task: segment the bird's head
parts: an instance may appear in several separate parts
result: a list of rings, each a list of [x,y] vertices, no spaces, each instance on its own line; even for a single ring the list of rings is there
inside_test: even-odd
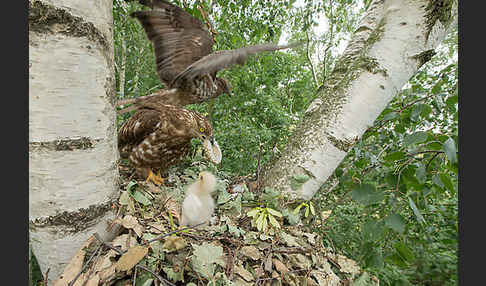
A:
[[[229,82],[225,79],[221,78],[217,77],[219,78],[216,78],[216,84],[222,92],[228,94],[228,96],[232,96],[232,87]]]
[[[214,138],[212,125],[211,125],[209,120],[202,115],[198,114],[196,117],[197,126],[196,129],[197,136],[202,142],[206,155],[210,161],[218,165],[221,161],[221,151],[218,144]]]

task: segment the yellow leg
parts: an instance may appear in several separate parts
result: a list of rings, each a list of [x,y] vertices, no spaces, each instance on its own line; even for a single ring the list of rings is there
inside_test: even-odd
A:
[[[157,185],[161,185],[164,181],[160,174],[160,172],[159,170],[156,176],[150,168],[149,176],[148,174],[146,181],[146,182],[151,181],[155,184]]]

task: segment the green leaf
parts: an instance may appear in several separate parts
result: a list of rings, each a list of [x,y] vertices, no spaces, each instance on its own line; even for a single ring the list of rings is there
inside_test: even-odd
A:
[[[307,206],[305,210],[305,217],[307,218],[309,214],[310,208]]]
[[[362,184],[353,190],[351,194],[353,200],[366,206],[369,205],[380,202],[384,199],[384,195],[382,191],[377,191],[373,185],[367,184]]]
[[[425,219],[423,217],[421,213],[414,202],[410,197],[408,197],[409,203],[409,205],[413,211],[416,217],[418,222],[421,223],[425,223]]]
[[[400,151],[396,151],[398,152],[393,152],[386,155],[383,159],[386,161],[394,161],[399,160],[405,158],[405,154],[407,153]]]
[[[420,131],[418,131],[414,133],[406,136],[403,140],[403,144],[405,148],[406,147],[415,144],[424,142],[428,138],[428,134],[426,132]]]
[[[271,208],[266,208],[269,213],[274,216],[281,217],[282,217],[282,214],[279,212]]]
[[[126,189],[129,193],[132,189],[133,188],[138,185],[135,181],[130,181],[127,186]]]
[[[152,204],[150,200],[142,193],[140,191],[136,190],[136,192],[135,190],[131,196],[138,202],[144,205],[145,206],[151,205]]]
[[[397,118],[398,118],[398,113],[396,112],[389,112],[391,113],[386,113],[388,114],[384,115],[383,120],[388,121],[386,120],[391,120]]]
[[[280,228],[280,225],[276,219],[271,215],[268,216],[270,224],[276,228]]]
[[[393,213],[389,215],[383,220],[385,221],[385,225],[390,228],[399,233],[403,233],[405,229],[406,223],[406,222],[401,215],[394,213]]]
[[[450,161],[452,162],[450,163],[456,163],[457,161],[457,149],[456,149],[454,140],[451,138],[449,138],[443,143],[442,148],[445,153]]]
[[[219,205],[223,204],[227,202],[232,198],[230,194],[225,190],[221,191],[218,194],[217,204]]]
[[[371,267],[379,269],[383,268],[384,264],[384,261],[381,247],[376,247],[367,257],[366,261],[366,265],[367,267]]]
[[[444,173],[441,173],[440,175],[440,179],[446,188],[450,190],[450,191],[454,191],[454,186],[449,175]]]
[[[369,220],[363,224],[362,230],[364,239],[367,241],[375,241],[379,240],[383,236],[384,232],[383,224],[381,222],[374,220]]]
[[[251,217],[255,217],[260,211],[261,213],[261,208],[259,207],[257,207],[247,212],[247,216]]]
[[[193,244],[192,245],[194,249],[192,259],[192,263],[194,270],[206,279],[211,280],[214,274],[216,263],[222,266],[226,265],[223,259],[223,248],[219,246],[215,246],[209,243],[205,243],[201,245]]]
[[[315,215],[315,210],[312,202],[309,203],[311,204],[309,204],[312,215]]]
[[[309,180],[309,176],[301,174],[302,175],[296,175],[292,176],[290,184],[291,189],[295,191],[299,189],[305,182]]]
[[[426,172],[425,165],[420,163],[418,167],[415,172],[415,175],[418,180],[421,184],[425,183],[426,179]]]
[[[413,262],[415,259],[415,257],[412,251],[408,246],[401,242],[397,242],[394,246],[398,253],[405,261],[409,262]]]
[[[293,211],[294,214],[298,214],[299,210],[305,205],[304,201],[303,203],[299,204]]]

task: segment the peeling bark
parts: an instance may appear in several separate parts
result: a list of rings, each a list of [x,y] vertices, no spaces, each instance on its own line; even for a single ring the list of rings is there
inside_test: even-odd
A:
[[[111,206],[118,194],[118,152],[116,144],[116,125],[114,74],[113,64],[112,1],[106,0],[69,1],[65,0],[29,1],[29,201],[30,239],[34,253],[44,274],[49,269],[49,284],[57,278],[82,243],[96,231],[108,241],[112,233],[106,229],[114,215]]]
[[[393,0],[389,1],[375,0],[371,4],[363,20],[331,74],[318,92],[316,99],[311,103],[281,156],[268,164],[264,172],[264,186],[276,188],[294,198],[310,199],[329,178],[350,149],[370,126],[390,101],[417,70],[432,57],[433,51],[444,38],[450,24],[457,16],[457,2],[452,5],[453,1],[427,0],[416,1],[402,0]],[[310,179],[297,190],[291,190],[290,183],[293,176],[306,174]]]

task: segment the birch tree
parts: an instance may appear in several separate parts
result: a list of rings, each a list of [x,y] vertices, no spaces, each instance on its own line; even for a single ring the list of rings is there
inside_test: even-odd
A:
[[[306,111],[281,156],[273,161],[264,172],[264,185],[273,187],[294,197],[309,199],[316,193],[331,175],[350,149],[367,129],[372,126],[374,121],[392,99],[415,72],[434,55],[434,50],[444,38],[448,30],[457,19],[457,1],[424,0],[420,1],[395,0],[391,1],[378,0],[371,2],[366,14],[332,72],[320,88],[316,97]],[[291,189],[291,180],[297,176],[303,176],[309,179],[296,190]]]
[[[30,239],[33,251],[44,274],[49,270],[50,282],[59,275],[81,245],[95,232],[108,239],[107,220],[113,217],[112,202],[118,191],[118,179],[116,134],[114,102],[115,98],[113,55],[113,24],[111,0],[93,1],[47,0],[43,1],[31,0],[29,6],[29,201]]]

